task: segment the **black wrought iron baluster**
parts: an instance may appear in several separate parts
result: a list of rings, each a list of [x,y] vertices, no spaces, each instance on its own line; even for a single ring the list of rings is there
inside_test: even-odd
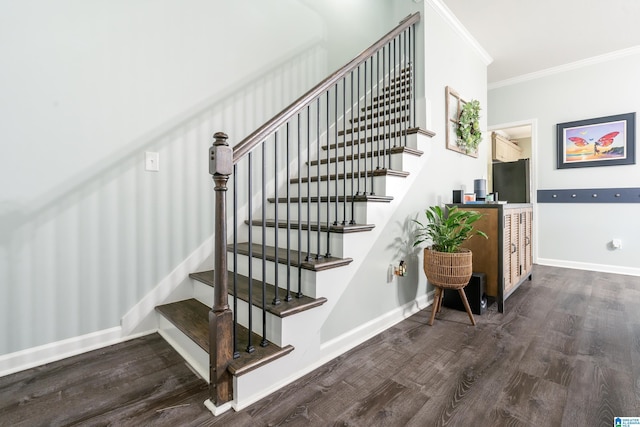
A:
[[[394,80],[394,88],[393,92],[395,93],[400,85],[401,80],[402,82],[402,72],[397,69],[398,65],[396,61],[398,52],[397,45],[397,37],[393,39],[393,67],[395,79]],[[395,111],[393,125],[393,148],[397,147],[397,130],[398,118],[402,113],[394,103],[393,107],[390,101],[388,106]],[[389,162],[391,162],[391,155],[389,158]]]
[[[238,277],[238,216],[237,218],[238,206],[237,179],[237,164],[233,164],[233,169],[233,267],[233,295],[238,295],[237,291]],[[237,315],[238,311],[237,306],[237,298],[233,297],[233,358],[235,359],[240,356],[238,349],[238,339],[237,328],[238,320]]]
[[[372,119],[372,127],[376,122],[377,145],[376,166],[376,170],[380,170],[380,154],[381,156],[380,147],[380,126],[381,128],[380,119],[380,87],[382,83],[380,76],[380,49],[376,53],[376,77],[377,99],[375,115],[375,120],[373,110],[371,115]],[[384,125],[384,116],[382,119]],[[383,77],[384,80],[384,74]]]
[[[252,197],[253,193],[252,188],[252,151],[247,154],[248,160],[248,217],[249,221],[248,234],[248,280],[249,284],[248,291],[248,300],[252,302],[252,288],[251,284],[253,280],[253,236],[252,229],[253,220]],[[246,350],[248,353],[252,353],[256,350],[252,343],[253,325],[253,321],[252,310],[248,310],[248,342]]]
[[[409,80],[409,101],[407,104],[409,110],[407,113],[408,129],[413,128],[415,125],[414,121],[412,120],[415,108],[414,103],[416,98],[415,93],[415,87],[413,86],[413,82],[415,78],[415,75],[413,71],[414,66],[413,47],[414,42],[413,37],[413,26],[408,28],[409,42],[408,54],[409,68],[411,72]]]
[[[354,107],[354,73],[353,70],[350,74],[351,78],[350,96],[351,116],[351,139],[351,167],[350,171],[351,181],[351,191],[350,195],[351,199],[351,217],[350,224],[355,224],[354,215],[354,205],[355,201],[354,184],[353,175],[355,170],[354,165],[354,139],[355,135],[354,122]],[[347,179],[347,175],[345,172],[345,180]],[[346,149],[345,152],[346,155]]]
[[[302,281],[302,262],[301,264],[303,250],[302,247],[302,187],[301,172],[302,168],[301,145],[301,116],[299,112],[297,115],[297,162],[298,166],[297,193],[298,194],[297,201],[297,225],[298,229],[297,236],[298,240],[297,244],[298,252],[297,256],[298,264],[297,272],[298,284],[297,296],[299,299],[302,295],[301,289]]]
[[[359,120],[356,129],[357,134],[356,138],[357,150],[357,155],[356,162],[357,172],[352,170],[352,179],[356,178],[357,188],[356,195],[360,195],[360,179],[359,181],[360,173],[360,136],[360,129],[361,123]],[[360,97],[361,99],[360,90],[360,64],[357,69],[357,108],[358,114],[361,114],[360,103]],[[364,115],[366,118],[366,110]]]
[[[368,179],[367,168],[367,154],[368,150],[367,137],[367,125],[368,121],[365,119],[364,124],[360,124],[358,128],[363,127],[364,133],[364,158],[360,155],[360,151],[358,151],[358,166],[362,161],[364,168],[364,176],[363,195],[367,195],[367,183]],[[364,99],[364,112],[365,118],[368,114],[367,101],[367,62],[365,59],[364,64],[364,77],[363,81]],[[360,170],[358,176],[358,182],[360,182]],[[360,149],[360,144],[358,146]]]
[[[274,243],[276,255],[279,249],[279,243],[278,239],[279,229],[278,196],[278,176],[279,172],[278,163],[278,133],[277,130],[274,134],[274,178],[275,212]],[[276,260],[274,275],[274,284],[275,290],[272,305],[278,305],[281,303],[279,296],[279,272],[278,263]],[[289,234],[287,228],[287,235]]]
[[[287,229],[286,235],[287,243],[286,241],[287,252],[286,261],[287,269],[286,292],[284,300],[288,302],[292,299],[291,294],[291,218],[291,196],[290,187],[291,183],[290,170],[290,122],[287,122],[286,127],[286,231]],[[278,287],[275,291],[277,296]]]
[[[374,66],[373,55],[367,60],[370,61],[370,81],[368,87],[370,93],[371,101],[371,114],[372,118],[371,122],[365,122],[365,126],[370,129],[370,144],[369,149],[367,149],[364,161],[366,165],[367,159],[370,159],[370,174],[371,184],[369,194],[372,195],[375,195],[374,188],[374,130],[373,125],[374,121],[373,117],[374,107],[374,89],[373,82],[374,70]]]
[[[331,184],[330,163],[331,158],[330,153],[331,153],[330,136],[330,123],[329,119],[330,115],[330,93],[328,89],[326,92],[326,123],[325,127],[327,147],[327,159],[326,163],[327,183],[326,187],[327,195],[326,215],[327,215],[326,221],[327,233],[326,237],[327,241],[327,248],[325,256],[327,258],[331,256],[330,245],[330,222],[331,194],[330,188]],[[320,222],[318,221],[318,237],[320,241]],[[320,164],[318,161],[318,168],[320,168]],[[318,249],[321,247],[318,243]]]
[[[402,125],[403,133],[403,139],[404,141],[403,146],[407,147],[408,129],[409,119],[407,115],[410,113],[410,100],[411,94],[410,89],[411,69],[408,63],[408,55],[407,51],[408,45],[408,30],[403,31],[403,44],[404,48],[403,57],[403,67],[408,75],[403,86],[403,100],[402,104],[404,108],[402,115],[403,119],[403,127]]]
[[[262,319],[262,339],[260,345],[264,348],[268,343],[266,335],[266,276],[266,209],[265,211],[266,202],[266,141],[262,141],[262,185],[261,183],[262,190],[262,237]],[[276,259],[277,257],[277,247],[276,249]],[[276,261],[276,267],[277,265],[277,259]]]
[[[311,139],[310,131],[311,133],[310,124],[310,104],[307,108],[307,178],[307,229],[307,250],[306,261],[310,261],[312,259],[311,254],[311,222],[310,218],[311,204],[311,195],[310,191],[311,187],[310,162],[310,152],[311,148],[310,137]]]
[[[412,88],[411,86],[412,92],[412,107],[413,105],[412,114],[412,118],[411,127],[417,127],[416,114],[416,81],[415,72],[416,50],[416,42],[415,25],[413,25],[409,28],[413,30],[413,36],[412,41],[413,39],[412,54],[412,78],[411,82]]]
[[[338,225],[338,219],[339,203],[338,194],[339,174],[338,143],[338,91],[339,83],[336,83],[334,87],[334,129],[335,155],[334,162],[335,178],[334,182],[335,198],[335,207],[334,211],[335,215],[335,219],[333,223],[334,227]],[[330,156],[330,150],[329,152],[329,158]]]
[[[320,121],[321,111],[321,100],[319,96],[316,101],[316,158],[318,162],[316,177],[316,195],[317,199],[316,208],[316,216],[317,226],[316,237],[317,243],[316,248],[317,250],[315,259],[319,259],[322,258],[320,246],[321,244],[321,183],[320,149],[321,151],[320,142],[320,131],[321,125]]]
[[[346,98],[346,77],[343,77],[343,145],[342,143],[343,149],[343,162],[342,160],[343,168],[343,195],[342,193],[343,201],[343,218],[342,225],[346,225],[347,221],[347,153],[347,147],[346,140],[347,142],[346,123],[347,119]],[[353,111],[351,107],[351,116],[353,116]]]
[[[383,104],[383,152],[384,150],[383,159],[383,169],[387,169],[387,157],[388,153],[387,144],[390,148],[390,125],[391,115],[388,111],[387,107]],[[390,64],[390,43],[387,43],[383,48],[383,74],[385,82],[387,82],[386,89],[388,91],[392,90],[391,72],[390,67],[387,72],[387,65]]]

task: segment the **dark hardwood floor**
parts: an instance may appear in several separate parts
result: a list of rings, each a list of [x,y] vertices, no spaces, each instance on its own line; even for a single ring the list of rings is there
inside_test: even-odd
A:
[[[155,334],[1,378],[0,383],[0,426],[116,425],[139,426],[274,426],[279,425],[354,426],[612,426],[614,416],[640,416],[640,277],[627,276],[536,266],[533,281],[526,283],[505,303],[506,314],[497,313],[495,303],[484,316],[476,316],[477,327],[471,326],[465,312],[443,308],[432,327],[427,326],[429,307],[261,401],[237,413],[232,411],[215,418],[202,406],[208,390],[160,336]]]

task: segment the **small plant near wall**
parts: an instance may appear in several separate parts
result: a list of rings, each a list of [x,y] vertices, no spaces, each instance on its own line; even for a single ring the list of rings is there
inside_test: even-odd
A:
[[[478,147],[483,138],[479,120],[481,110],[479,101],[474,99],[466,102],[457,92],[447,85],[445,91],[446,101],[445,105],[446,109],[447,126],[446,131],[446,148],[472,157],[478,157]]]
[[[482,140],[482,132],[480,128],[479,118],[480,116],[480,104],[478,100],[470,100],[470,101],[463,103],[456,128],[456,134],[457,138],[456,142],[458,147],[462,149],[467,154],[476,152],[480,143]]]

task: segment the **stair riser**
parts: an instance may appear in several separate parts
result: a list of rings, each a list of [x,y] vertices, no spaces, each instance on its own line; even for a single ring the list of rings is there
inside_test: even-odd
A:
[[[160,313],[156,313],[158,324],[158,332],[185,360],[205,381],[209,382],[209,354],[200,347],[190,338],[177,328]]]
[[[370,174],[367,178],[362,177],[357,179],[342,179],[327,181],[313,181],[308,184],[304,181],[300,186],[296,183],[290,185],[289,191],[290,197],[296,197],[300,195],[304,197],[309,195],[313,197],[318,195],[323,196],[329,195],[332,196],[336,195],[336,189],[339,196],[345,195],[345,186],[347,195],[356,194],[361,194],[366,191],[366,194],[370,194],[373,189],[375,195],[386,196],[386,181],[388,177],[384,176],[374,176]],[[286,189],[282,192],[278,192],[278,197],[286,197]]]
[[[309,203],[309,212],[307,212],[307,203],[301,203],[301,215],[298,217],[298,205],[295,203],[290,206],[290,220],[296,221],[300,218],[304,223],[308,220],[313,223],[318,222],[325,223],[328,221],[332,223],[336,220],[335,214],[337,205],[333,202],[329,204],[329,212],[327,212],[327,203],[320,203],[320,211],[318,216],[317,203]],[[353,204],[350,202],[345,203],[339,202],[337,207],[338,209],[338,222],[341,223],[346,220],[349,224],[352,220],[357,224],[364,224],[371,223],[367,221],[367,203],[363,202],[357,202]],[[278,203],[278,216],[279,220],[286,220],[286,205],[283,203]],[[267,207],[267,217],[271,218],[275,218],[275,204],[269,203]]]
[[[385,136],[379,139],[376,133],[372,135],[368,132],[366,138],[363,132],[359,137],[350,138],[348,135],[346,141],[339,136],[338,156],[347,155],[345,156],[358,155],[358,147],[361,155],[368,151],[377,151],[379,146],[381,151],[383,148],[398,147],[406,146],[410,148],[417,149],[415,134],[404,135],[406,127],[399,127],[396,129],[386,129]],[[336,156],[335,151],[336,147],[332,137],[329,145],[324,141],[321,142],[321,152],[319,157],[322,159],[329,157],[333,158]],[[313,160],[317,159],[318,155],[315,151],[310,158]],[[302,172],[306,171],[306,163],[301,169]]]
[[[320,253],[326,254],[328,247],[332,256],[341,258],[346,256],[343,249],[344,234],[338,233],[328,233],[322,230],[319,235],[317,230],[308,231],[304,230],[291,229],[290,242],[290,248],[293,252],[298,250],[298,234],[300,234],[301,248],[303,252],[307,253],[308,241],[313,253],[317,253],[318,240],[321,248]],[[277,229],[278,247],[283,248],[287,248],[287,229],[283,228]],[[276,238],[276,229],[272,227],[266,228],[266,244],[269,246],[275,246]],[[261,227],[254,226],[254,243],[262,243],[262,238]]]
[[[335,162],[335,154],[333,149],[330,154],[330,161],[328,165],[326,163],[310,165],[308,173],[306,165],[301,169],[300,173],[302,177],[311,176],[313,177],[318,175],[318,167],[320,175],[327,175],[327,166],[329,169],[329,174],[342,173],[346,172],[349,173],[360,170],[362,173],[365,169],[368,171],[374,171],[378,168],[383,169],[402,170],[403,158],[403,153],[396,153],[389,155],[368,157],[364,159],[345,160],[339,159],[338,163]],[[327,158],[326,151],[323,155],[323,159]]]
[[[355,130],[359,125],[362,126],[366,123],[383,123],[383,121],[400,119],[408,116],[413,107],[405,105],[388,105],[384,106],[380,105],[379,108],[374,108],[373,117],[370,117],[372,112],[370,110],[366,112],[354,109],[354,117],[351,117],[351,112],[348,112],[346,118],[346,125],[344,128],[341,121],[338,125],[338,131],[348,130],[351,129]]]
[[[287,285],[287,265],[274,262],[267,260],[265,264],[265,276],[267,283],[274,284],[278,284],[280,288],[286,289]],[[323,295],[317,294],[316,287],[316,275],[323,275],[325,271],[316,272],[304,269],[301,269],[300,274],[301,291],[305,295],[315,298]],[[252,258],[252,278],[256,280],[262,280],[262,258]],[[248,256],[238,254],[238,274],[249,277],[248,268]],[[290,282],[291,292],[298,292],[298,266],[290,266]],[[230,271],[234,271],[234,265],[231,253],[228,253],[228,262]],[[276,267],[278,272],[278,279],[276,283],[275,276]]]

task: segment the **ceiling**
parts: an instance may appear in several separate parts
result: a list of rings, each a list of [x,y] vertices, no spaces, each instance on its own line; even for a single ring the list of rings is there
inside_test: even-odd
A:
[[[635,0],[441,0],[494,60],[488,67],[488,84],[559,66],[640,45],[640,1]]]

